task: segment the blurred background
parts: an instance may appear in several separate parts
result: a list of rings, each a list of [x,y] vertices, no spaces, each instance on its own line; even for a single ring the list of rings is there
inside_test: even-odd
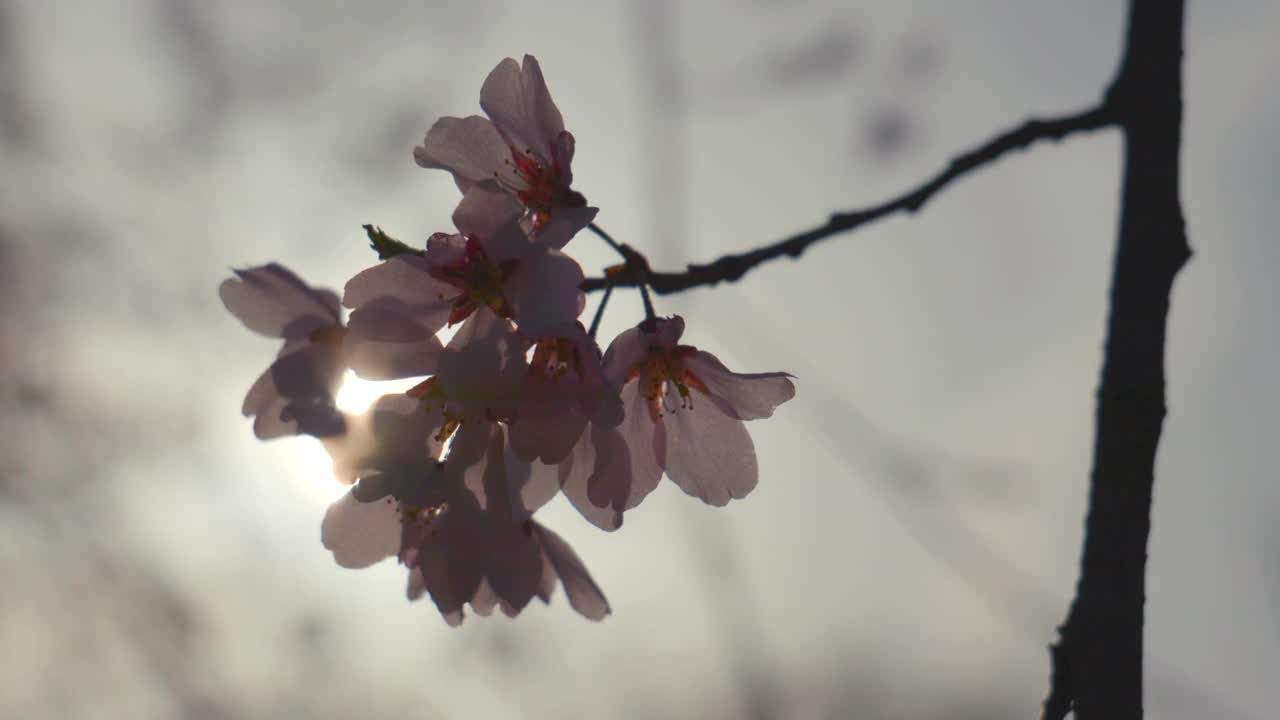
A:
[[[756,270],[738,284],[656,299],[659,313],[686,316],[687,338],[741,372],[787,370],[797,375],[798,398],[752,429],[762,472],[757,491],[725,509],[706,508],[666,483],[612,535],[596,531],[559,499],[539,516],[575,546],[609,596],[614,615],[597,625],[575,616],[561,595],[512,619],[472,617],[451,631],[429,603],[403,599],[404,570],[390,562],[362,572],[339,569],[318,542],[321,514],[338,493],[312,440],[256,443],[238,405],[277,348],[223,311],[215,289],[231,268],[280,259],[311,282],[336,288],[374,260],[359,226],[371,222],[413,242],[446,227],[457,193],[447,175],[417,169],[409,153],[437,116],[477,113],[480,82],[502,57],[536,54],[578,147],[574,184],[600,209],[599,223],[665,270],[761,244],[904,191],[958,152],[1025,118],[1091,106],[1112,75],[1124,32],[1125,2],[649,0],[545,2],[82,0],[0,0],[0,597],[0,718],[1033,718],[1048,686],[1047,652],[1076,580],[1120,171],[1117,133],[1101,132],[1015,154],[950,188],[916,217],[890,219]],[[1148,715],[1157,718],[1271,718],[1280,702],[1280,541],[1274,436],[1280,411],[1274,189],[1280,176],[1280,58],[1272,38],[1280,7],[1262,0],[1189,3],[1183,195],[1195,257],[1176,283],[1169,348],[1170,412],[1160,452],[1148,588]],[[601,333],[605,340],[642,317],[631,291],[613,299]],[[567,248],[592,275],[617,259],[585,233]]]

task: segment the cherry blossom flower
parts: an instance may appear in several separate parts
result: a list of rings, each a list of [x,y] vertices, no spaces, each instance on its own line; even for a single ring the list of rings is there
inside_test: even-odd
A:
[[[683,491],[712,505],[721,506],[747,495],[757,485],[758,471],[753,444],[743,422],[771,416],[774,408],[793,397],[795,390],[788,373],[739,374],[729,371],[714,355],[678,342],[685,328],[681,316],[648,320],[616,337],[603,358],[607,377],[623,386],[622,395],[627,415],[619,429],[629,446],[633,479],[649,478],[664,471]]]
[[[526,54],[522,66],[513,59],[504,59],[487,77],[481,89],[480,103],[488,118],[474,115],[463,118],[443,117],[434,124],[414,153],[415,161],[424,168],[448,170],[465,195],[500,193],[516,198],[529,212],[535,229],[556,215],[570,222],[574,233],[592,221],[583,195],[571,189],[572,179],[571,163],[576,145],[551,97],[536,58]]]
[[[400,254],[358,274],[346,284],[344,303],[352,309],[348,353],[352,368],[364,378],[379,380],[434,374],[441,349],[435,334],[446,325],[463,323],[480,308],[516,322],[522,332],[533,334],[577,319],[585,305],[585,296],[578,287],[584,278],[581,267],[572,259],[550,245],[567,238],[568,226],[556,219],[536,239],[530,238],[516,217],[503,220],[500,211],[477,202],[463,204],[453,216],[461,233],[451,235],[439,233],[430,237],[424,255]]]
[[[498,494],[505,498],[517,498],[530,474],[522,470],[511,475],[511,484],[500,489],[483,485],[491,462],[518,463],[518,458],[500,456],[495,460],[488,451],[495,437],[506,439],[500,422],[512,416],[520,400],[520,392],[527,365],[525,358],[525,341],[516,334],[510,322],[486,309],[482,309],[451,340],[440,359],[438,373],[406,392],[410,397],[417,398],[424,407],[440,414],[443,420],[435,438],[442,443],[452,438],[447,458],[448,463],[487,509],[487,495]],[[554,494],[554,488],[540,494],[536,505],[519,500],[512,500],[512,519],[524,519]]]
[[[467,602],[479,614],[488,615],[498,606],[509,616],[517,615],[535,596],[547,602],[557,581],[565,586],[572,608],[596,621],[609,613],[608,603],[574,552],[555,534],[525,516],[515,522],[508,499],[504,442],[500,429],[489,435],[484,475],[474,484],[450,464],[452,455],[442,463],[435,458],[445,417],[407,396],[386,396],[375,405],[374,425],[380,448],[366,463],[368,469],[351,491],[327,510],[322,527],[322,541],[342,567],[365,567],[395,555],[410,569],[409,594],[412,600],[427,591],[448,623],[460,624]]]
[[[342,347],[346,330],[341,323],[338,297],[331,291],[308,286],[293,273],[279,264],[272,264],[235,271],[236,277],[225,280],[219,287],[219,294],[226,308],[252,330],[260,334],[285,340],[276,359],[251,387],[244,400],[242,410],[245,416],[254,416],[254,433],[260,440],[301,433],[321,437],[340,435],[346,430],[343,416],[335,407],[333,397],[346,367]]]
[[[436,364],[436,372],[432,377],[409,390],[407,394],[420,399],[430,407],[439,407],[454,428],[464,422],[491,422],[507,419],[515,412],[527,367],[525,356],[526,342],[508,321],[484,307],[453,336]]]
[[[580,323],[575,322],[547,331],[535,339],[533,355],[521,389],[521,403],[510,426],[511,445],[518,456],[531,460],[537,458],[548,464],[557,464],[571,452],[589,422],[604,428],[613,428],[621,423],[623,416],[621,401],[616,387],[609,384],[604,376],[599,349]]]
[[[615,428],[623,421],[623,409],[617,387],[605,379],[599,349],[579,323],[552,330],[537,339],[521,393],[521,402],[507,428],[512,454],[533,464],[529,472],[539,478],[552,474],[570,502],[592,523],[607,531],[620,527],[624,510],[634,506],[657,485],[658,475],[647,483],[633,484],[627,446]],[[548,487],[543,479],[534,485],[540,488]]]
[[[661,476],[661,470],[647,475],[636,475],[630,455],[631,451],[622,433],[616,429],[589,424],[570,453],[555,467],[560,488],[567,499],[587,520],[600,529],[612,532],[622,525],[624,511],[637,506],[657,485]]]

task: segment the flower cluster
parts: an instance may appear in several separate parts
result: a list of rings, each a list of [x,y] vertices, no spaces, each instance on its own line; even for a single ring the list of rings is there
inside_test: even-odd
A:
[[[250,330],[285,341],[278,357],[248,392],[243,409],[261,439],[293,434],[346,439],[334,470],[353,486],[325,513],[321,539],[342,567],[364,567],[393,556],[408,568],[409,598],[429,594],[448,623],[461,623],[465,604],[483,616],[496,608],[513,617],[536,596],[545,602],[559,584],[578,613],[597,621],[610,612],[605,597],[569,544],[533,519],[534,513],[560,492],[591,524],[611,532],[666,476],[689,495],[719,507],[748,494],[757,484],[756,452],[743,422],[767,417],[795,393],[787,373],[741,374],[730,371],[712,354],[681,343],[684,319],[649,317],[615,338],[604,353],[578,319],[584,310],[583,270],[563,249],[598,213],[572,185],[573,138],[552,101],[536,59],[526,56],[522,65],[506,58],[490,73],[481,90],[483,116],[438,119],[413,154],[419,166],[449,171],[463,195],[452,217],[454,230],[430,235],[422,249],[376,246],[383,260],[349,279],[340,302],[352,311],[344,325],[335,293],[311,287],[277,263],[243,270],[220,285],[221,300]],[[368,380],[423,379],[406,392],[384,395],[360,418],[348,418],[335,407],[334,396],[347,368]],[[445,326],[457,329],[445,345],[438,337]]]

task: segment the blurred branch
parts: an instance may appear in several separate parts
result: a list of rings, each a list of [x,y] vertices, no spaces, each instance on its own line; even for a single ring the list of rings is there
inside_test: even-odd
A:
[[[38,138],[36,125],[33,121],[27,60],[19,43],[22,33],[16,11],[7,0],[0,0],[0,143],[22,151],[30,150],[32,145]]]
[[[1031,119],[1012,129],[1003,132],[974,149],[956,156],[942,171],[906,193],[872,207],[833,215],[826,224],[744,253],[726,255],[708,264],[691,264],[681,273],[653,272],[637,263],[608,280],[616,287],[642,284],[647,275],[648,284],[657,294],[670,294],[704,286],[736,281],[756,266],[784,256],[799,258],[812,244],[900,212],[913,213],[921,209],[933,196],[956,180],[994,161],[1010,151],[1025,148],[1041,140],[1060,140],[1074,133],[1105,128],[1116,123],[1114,108],[1105,100],[1098,105],[1078,113],[1053,118]],[[586,280],[580,287],[589,292],[605,287],[606,278],[594,277]]]

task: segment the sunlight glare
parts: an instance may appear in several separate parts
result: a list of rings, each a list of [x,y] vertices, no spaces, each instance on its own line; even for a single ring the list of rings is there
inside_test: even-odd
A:
[[[388,383],[375,382],[362,379],[355,375],[352,371],[348,370],[345,374],[343,382],[334,399],[337,407],[345,413],[361,413],[368,409],[378,397],[388,392]]]
[[[337,498],[350,488],[338,480],[335,473],[333,458],[326,447],[326,443],[341,453],[342,448],[369,442],[368,430],[360,417],[378,398],[387,393],[402,392],[418,382],[413,379],[389,382],[375,382],[361,379],[348,370],[335,397],[335,404],[347,416],[348,434],[322,441],[313,437],[301,436],[295,439],[299,472],[328,498]]]
[[[297,457],[298,469],[308,485],[314,487],[328,499],[336,499],[348,491],[350,487],[339,482],[336,476],[332,459],[320,440],[309,436],[301,435],[294,439]]]

